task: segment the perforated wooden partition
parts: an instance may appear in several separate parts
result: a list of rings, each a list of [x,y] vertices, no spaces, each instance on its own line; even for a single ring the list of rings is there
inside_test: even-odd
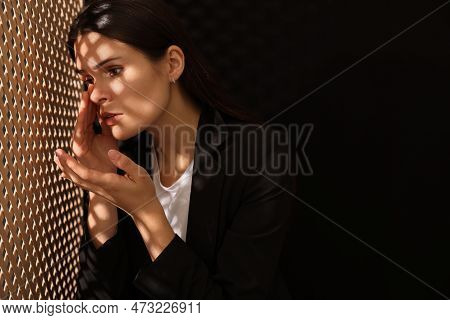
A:
[[[78,247],[80,242],[83,192],[69,181],[58,178],[58,169],[53,160],[53,153],[58,147],[70,151],[70,139],[76,119],[81,88],[66,52],[65,45],[68,27],[81,8],[81,0],[1,0],[0,27],[2,33],[0,44],[1,73],[0,78],[0,94],[2,98],[0,112],[0,186],[2,194],[0,201],[0,299],[70,299],[75,295],[78,260]]]

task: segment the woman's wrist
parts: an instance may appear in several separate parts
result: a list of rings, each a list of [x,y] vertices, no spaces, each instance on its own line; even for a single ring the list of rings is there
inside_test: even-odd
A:
[[[89,195],[89,208],[87,220],[87,225],[90,235],[96,249],[117,233],[117,229],[118,217],[117,208],[107,200],[94,193],[90,192]]]
[[[173,239],[175,234],[166,217],[163,209],[158,200],[158,205],[153,205],[145,207],[141,210],[132,215],[134,222],[142,237],[153,262]]]

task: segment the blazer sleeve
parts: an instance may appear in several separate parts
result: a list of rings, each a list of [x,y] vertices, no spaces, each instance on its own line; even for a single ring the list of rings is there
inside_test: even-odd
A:
[[[211,272],[198,255],[177,235],[154,261],[143,266],[136,275],[133,284],[141,291],[150,297],[157,297],[163,299],[268,299],[278,266],[279,260],[287,230],[288,220],[290,216],[292,196],[284,190],[294,183],[293,177],[285,175],[267,178],[262,175],[253,177],[249,177],[245,189],[243,200],[225,234],[224,239],[218,252],[215,271]]]
[[[80,271],[77,280],[77,299],[114,299],[121,298],[124,294],[125,287],[132,277],[128,277],[130,270],[128,253],[126,249],[127,236],[124,229],[124,225],[127,222],[119,223],[116,234],[98,248],[95,248],[90,238],[86,225],[86,220],[89,203],[88,191],[85,191],[84,198],[84,215],[83,234],[80,249]],[[145,140],[139,143],[139,139],[149,139],[145,131],[125,141],[119,141],[118,146],[120,151],[128,156],[134,161],[141,165],[145,166],[148,150],[138,148],[144,148],[150,144]],[[118,215],[119,221],[128,214],[118,207]],[[94,130],[97,134],[102,131],[97,119],[94,125]],[[117,167],[117,173],[122,176],[125,172]]]
[[[83,227],[84,232],[80,248],[80,271],[77,280],[77,290],[76,299],[119,299],[126,285],[126,278],[128,267],[127,251],[125,249],[125,238],[123,234],[123,230],[118,226],[117,233],[98,248],[94,246],[87,229],[85,219]]]

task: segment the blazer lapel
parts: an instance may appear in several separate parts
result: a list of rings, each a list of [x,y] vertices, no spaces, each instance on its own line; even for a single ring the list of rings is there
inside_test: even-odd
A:
[[[187,229],[186,242],[203,260],[210,268],[213,266],[219,218],[221,207],[221,199],[224,175],[224,170],[220,166],[220,158],[226,140],[220,132],[220,124],[224,124],[222,116],[214,109],[209,107],[205,107],[200,116],[197,130],[195,148],[193,171]]]
[[[188,222],[186,238],[186,242],[203,260],[209,267],[213,267],[214,255],[216,243],[221,205],[221,198],[224,175],[224,170],[220,166],[220,158],[227,140],[220,132],[220,125],[225,123],[222,116],[214,109],[206,105],[202,109],[198,124],[195,146],[193,170],[188,217]],[[140,134],[123,142],[119,142],[119,149],[130,157],[138,164],[146,169],[149,174],[153,177],[153,165],[151,159],[151,147],[153,143],[152,135],[142,131]],[[122,170],[118,169],[118,173],[123,174]]]

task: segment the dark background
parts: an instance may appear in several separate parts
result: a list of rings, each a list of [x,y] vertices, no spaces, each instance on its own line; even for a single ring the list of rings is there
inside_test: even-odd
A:
[[[292,280],[289,284],[295,298],[326,299],[438,299],[450,296],[450,212],[448,202],[449,155],[448,148],[450,94],[450,3],[274,120],[283,123],[314,124],[314,129],[305,150],[315,173],[311,176],[299,176],[299,197],[304,201],[393,261],[386,259],[307,206],[298,202],[288,243],[291,254],[284,256],[284,270]],[[403,1],[311,0],[291,1],[269,0],[245,2],[241,0],[173,0],[169,2],[179,13],[194,41],[205,56],[228,92],[240,103],[253,110],[262,111],[268,119],[323,84],[384,43],[429,14],[446,1]]]
[[[314,124],[314,129],[305,150],[314,171],[312,176],[298,176],[299,192],[286,252],[283,256],[283,265],[294,299],[440,299],[450,295],[450,212],[447,197],[449,192],[448,111],[450,100],[450,3],[418,23],[446,1],[423,1],[291,0],[229,1],[209,0],[166,0],[177,12],[195,43],[204,55],[227,92],[239,103],[254,111],[261,112],[268,119],[297,101],[302,100],[272,122]],[[410,26],[408,31],[393,39]]]

